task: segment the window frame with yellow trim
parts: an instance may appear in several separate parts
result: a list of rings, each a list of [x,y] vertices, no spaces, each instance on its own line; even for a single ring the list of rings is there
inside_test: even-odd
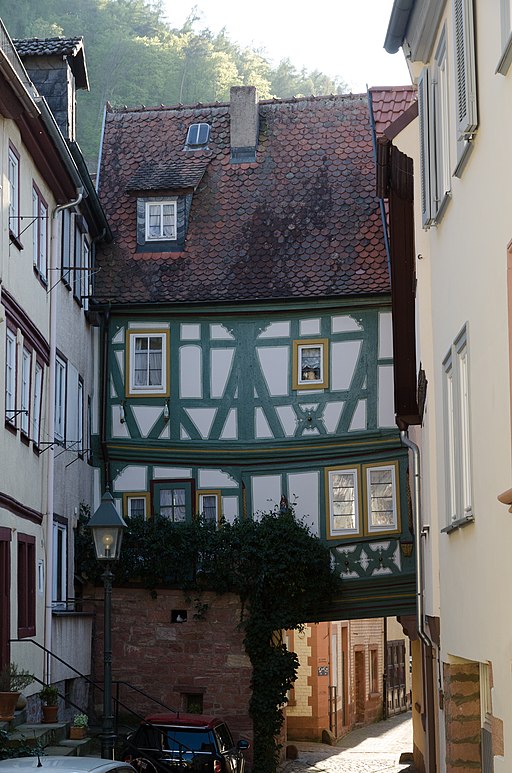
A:
[[[204,496],[215,497],[216,503],[216,509],[215,522],[218,528],[222,518],[222,510],[221,506],[222,502],[221,493],[219,490],[196,490],[196,506],[198,515],[208,520],[214,521],[213,519],[207,518],[204,514],[204,506],[202,502]]]
[[[326,337],[321,339],[299,339],[293,340],[292,373],[292,388],[296,390],[327,389],[329,380],[328,346],[329,342]],[[302,378],[302,350],[318,348],[320,351],[319,378],[312,377]]]
[[[398,485],[399,479],[399,464],[395,459],[369,464],[343,465],[325,468],[326,536],[327,540],[356,540],[362,538],[370,538],[401,534],[401,527],[400,506]],[[334,520],[335,516],[353,515],[349,512],[334,514],[334,501],[332,481],[335,474],[350,474],[354,476],[354,499],[339,499],[340,503],[353,501],[354,505],[353,514],[355,525],[351,528],[334,528]],[[377,471],[390,473],[390,481],[371,483],[371,474]],[[374,517],[380,513],[392,513],[389,524],[374,524]],[[385,491],[380,493],[379,498],[372,494],[372,485],[390,486],[390,494]],[[391,508],[387,507],[380,509],[375,508],[378,498],[385,504],[385,500],[391,500]]]
[[[150,509],[150,496],[149,492],[123,492],[123,512],[125,517],[130,518],[135,516],[130,510],[130,502],[135,499],[140,499],[144,501],[144,511],[143,515],[146,520],[150,517],[151,510]]]

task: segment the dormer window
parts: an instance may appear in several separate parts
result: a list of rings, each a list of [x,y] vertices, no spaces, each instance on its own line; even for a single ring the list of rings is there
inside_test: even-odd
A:
[[[154,241],[159,242],[164,241],[175,240],[177,232],[177,215],[176,198],[168,199],[146,201],[145,208],[145,237],[146,241]]]
[[[206,123],[197,123],[191,125],[188,130],[186,141],[186,149],[200,149],[207,146],[210,136],[210,125]]]

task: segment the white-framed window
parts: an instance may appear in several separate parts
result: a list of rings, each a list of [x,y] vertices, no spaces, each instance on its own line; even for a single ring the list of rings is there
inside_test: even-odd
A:
[[[55,363],[55,415],[54,436],[56,441],[64,442],[65,436],[65,420],[66,398],[66,374],[67,366],[66,362],[57,356]]]
[[[84,452],[84,387],[82,379],[79,377],[78,383],[77,400],[77,450],[80,456],[83,456]]]
[[[20,159],[15,149],[10,144],[8,152],[8,173],[9,195],[9,230],[18,238],[20,231],[19,208],[20,186]]]
[[[123,494],[124,504],[124,514],[128,517],[136,517],[149,518],[149,494],[145,492],[133,492]]]
[[[9,425],[16,426],[16,391],[17,369],[17,346],[16,335],[11,329],[7,328],[6,335],[6,359],[5,382],[5,420]]]
[[[328,344],[327,339],[319,339],[315,340],[297,340],[293,341],[293,389],[298,390],[320,388],[327,388],[328,382]]]
[[[41,421],[42,399],[43,375],[43,367],[40,363],[36,361],[35,368],[32,413],[33,442],[37,446],[39,446],[40,440],[40,429]]]
[[[177,198],[172,198],[168,199],[145,201],[145,237],[146,241],[165,241],[176,240],[177,236]]]
[[[21,383],[21,406],[20,429],[27,437],[29,433],[30,403],[31,379],[32,354],[26,347],[23,347],[22,352]]]
[[[326,469],[327,481],[327,487],[329,502],[329,526],[328,533],[330,537],[349,536],[362,534],[360,510],[360,495],[359,468],[340,468]]]
[[[71,284],[71,271],[73,263],[74,245],[72,235],[74,232],[73,224],[74,216],[69,209],[64,209],[61,214],[62,220],[61,232],[62,236],[61,253],[61,269],[62,279],[69,288]]]
[[[168,331],[130,330],[127,351],[128,360],[127,367],[128,378],[127,383],[127,396],[146,395],[159,395],[168,396],[169,392]]]
[[[53,527],[53,572],[52,605],[55,607],[65,607],[67,598],[67,526],[63,524],[54,522]]]
[[[444,382],[444,395],[445,431],[447,524],[448,528],[455,523],[473,519],[472,474],[471,451],[468,346],[467,328],[465,326],[455,340],[443,362]]]
[[[418,83],[418,98],[420,137],[421,197],[422,223],[425,228],[438,223],[451,192],[450,143],[448,67],[446,37],[446,28],[443,28],[432,66],[424,68],[420,75]]]
[[[81,293],[81,300],[84,311],[88,310],[89,302],[89,297],[91,293],[90,283],[91,277],[90,268],[91,270],[90,261],[90,246],[87,237],[84,234],[82,246],[82,277],[81,284],[82,288]]]
[[[80,219],[75,215],[74,256],[73,291],[74,297],[81,304],[82,284],[83,245],[83,234],[80,225]]]
[[[495,72],[506,75],[512,61],[512,0],[500,0],[501,43],[501,55]]]
[[[369,533],[398,531],[398,517],[396,475],[396,465],[392,463],[365,467],[366,475],[366,486],[367,514],[366,529]]]
[[[33,216],[32,232],[33,236],[33,264],[39,275],[45,282],[47,278],[48,242],[48,207],[39,190],[35,184],[33,184],[32,192]]]
[[[221,517],[221,496],[219,491],[203,491],[197,493],[198,501],[198,513],[206,520],[218,525]]]

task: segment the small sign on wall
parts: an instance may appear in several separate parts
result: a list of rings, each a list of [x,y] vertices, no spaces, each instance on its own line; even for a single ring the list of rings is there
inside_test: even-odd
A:
[[[320,676],[329,676],[329,666],[327,665],[325,666],[319,666],[317,670],[317,675]]]

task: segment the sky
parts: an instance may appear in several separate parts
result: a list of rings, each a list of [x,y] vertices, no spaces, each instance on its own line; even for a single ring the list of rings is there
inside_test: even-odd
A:
[[[167,20],[174,27],[181,27],[193,9],[197,9],[200,19],[194,29],[209,28],[214,34],[226,27],[229,37],[240,45],[258,49],[274,64],[287,57],[297,69],[318,70],[332,77],[337,76],[347,84],[353,93],[365,92],[367,86],[406,85],[411,83],[402,51],[392,55],[385,52],[383,46],[392,6],[394,0],[258,0],[249,2],[242,0],[162,0]]]

